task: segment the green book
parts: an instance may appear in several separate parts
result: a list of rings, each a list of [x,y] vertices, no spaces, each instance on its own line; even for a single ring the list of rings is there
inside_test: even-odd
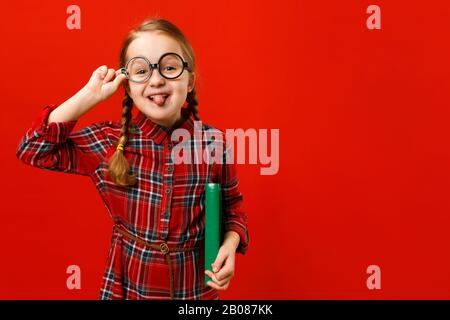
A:
[[[205,189],[205,253],[204,262],[205,270],[212,270],[211,264],[215,261],[222,241],[221,236],[222,205],[221,200],[221,193],[220,184],[216,183],[207,183]],[[204,277],[204,284],[205,284],[212,279],[205,274]]]

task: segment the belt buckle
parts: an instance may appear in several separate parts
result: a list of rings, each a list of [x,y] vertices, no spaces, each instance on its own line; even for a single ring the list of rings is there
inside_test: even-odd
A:
[[[167,243],[164,242],[160,244],[161,251],[164,255],[169,253],[169,251],[170,251],[168,246]]]

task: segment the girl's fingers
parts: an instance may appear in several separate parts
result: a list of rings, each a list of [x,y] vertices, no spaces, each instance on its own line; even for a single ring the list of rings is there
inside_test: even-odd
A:
[[[111,82],[113,85],[113,87],[118,87],[123,80],[126,79],[126,76],[122,73],[120,69],[116,70],[110,68],[107,74],[103,80],[103,82],[104,84],[110,82],[113,78],[115,79]]]
[[[125,79],[126,79],[126,76],[123,74],[119,72],[118,74],[116,71],[116,76],[114,80],[115,84],[118,85]]]
[[[106,75],[103,80],[103,83],[106,83],[110,81],[115,74],[115,70],[111,68],[109,68],[106,74]]]
[[[121,74],[120,69],[116,70],[112,68],[107,68],[105,64],[95,69],[87,85],[88,88],[97,94],[101,95],[101,101],[105,100],[117,91],[121,82],[126,79],[125,75]]]
[[[208,280],[207,285],[217,290],[223,290],[222,288],[218,286],[214,283],[210,281],[209,282]]]
[[[215,276],[219,279],[227,278],[228,277],[233,276],[234,273],[230,266],[230,265],[227,260],[227,262],[217,273],[216,271]]]
[[[232,274],[231,274],[227,276],[223,279],[222,280],[218,280],[215,274],[208,270],[205,271],[205,272],[213,281],[216,285],[222,287],[228,283],[231,279],[232,278]]]
[[[122,83],[122,80],[127,79],[127,77],[123,72],[122,74],[122,70],[119,68],[120,69],[116,70],[116,78],[117,78],[121,79],[119,81],[118,79],[119,85],[121,81]]]
[[[229,284],[229,282],[222,286],[219,286],[215,283],[211,281],[209,281],[208,280],[207,285],[217,290],[226,290],[228,288]]]
[[[106,76],[108,69],[106,65],[103,65],[101,66],[94,71],[94,73],[96,73],[98,77],[98,78],[102,79]]]
[[[124,79],[127,78],[122,74],[120,74],[115,76],[114,80],[104,84],[104,85],[109,87],[115,92],[119,87],[119,86]]]

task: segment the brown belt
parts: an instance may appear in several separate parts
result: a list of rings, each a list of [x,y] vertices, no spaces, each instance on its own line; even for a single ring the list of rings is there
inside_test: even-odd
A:
[[[121,226],[117,224],[114,224],[114,229],[120,233],[127,238],[132,240],[147,247],[152,249],[161,251],[164,255],[169,268],[170,288],[170,296],[172,300],[174,297],[174,282],[173,271],[170,256],[170,252],[186,252],[196,250],[200,247],[169,247],[166,242],[162,242],[158,244],[148,242],[131,234],[127,231]]]

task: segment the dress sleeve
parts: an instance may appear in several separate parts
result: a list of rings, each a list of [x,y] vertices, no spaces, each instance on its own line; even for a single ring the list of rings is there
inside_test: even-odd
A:
[[[107,136],[104,123],[93,124],[74,133],[72,131],[78,120],[67,122],[53,122],[48,124],[48,119],[49,115],[57,106],[52,104],[46,106],[35,120],[22,138],[16,152],[16,157],[23,162],[28,165],[44,169],[82,175],[91,175],[104,158],[111,144],[110,143]]]
[[[236,170],[236,166],[234,162],[231,158],[231,150],[225,141],[224,148],[224,157],[219,177],[222,193],[223,217],[224,232],[233,231],[237,232],[240,237],[240,242],[236,252],[243,254],[245,254],[248,248],[249,241],[247,217],[246,213],[242,210],[243,196],[239,189],[239,181]]]

